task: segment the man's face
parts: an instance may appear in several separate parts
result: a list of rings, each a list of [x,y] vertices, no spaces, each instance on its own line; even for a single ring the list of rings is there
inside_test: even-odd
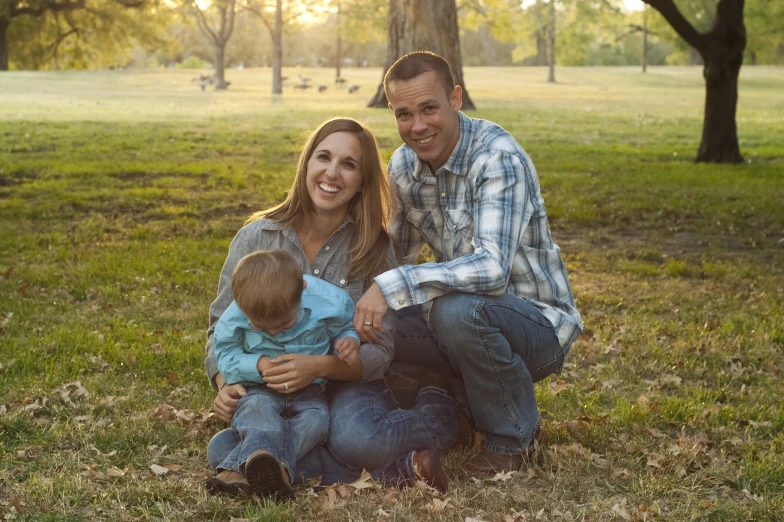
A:
[[[445,164],[457,144],[459,137],[459,117],[458,112],[462,105],[462,91],[460,86],[456,86],[449,97],[435,72],[428,71],[409,80],[389,82],[388,89],[389,106],[395,117],[400,137],[416,154],[421,160],[427,162],[433,172]]]

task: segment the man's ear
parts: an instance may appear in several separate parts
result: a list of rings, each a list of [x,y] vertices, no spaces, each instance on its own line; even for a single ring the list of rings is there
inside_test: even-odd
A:
[[[454,89],[450,98],[450,103],[454,111],[459,111],[462,107],[462,89],[460,85],[455,85]]]

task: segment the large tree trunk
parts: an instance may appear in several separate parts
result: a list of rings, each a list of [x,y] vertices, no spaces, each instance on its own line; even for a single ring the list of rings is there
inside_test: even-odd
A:
[[[702,137],[696,161],[725,163],[742,162],[737,135],[736,119],[738,78],[746,45],[746,31],[744,23],[744,8],[745,0],[719,0],[711,30],[706,33],[700,33],[681,13],[673,0],[643,0],[648,4],[657,9],[679,35],[693,48],[699,52],[704,62],[704,75],[706,82],[706,98]]]
[[[475,108],[464,83],[457,17],[457,10],[455,0],[389,0],[387,60],[381,82],[374,97],[370,101],[367,107],[388,108],[388,102],[383,87],[383,75],[398,58],[410,52],[421,50],[433,51],[443,57],[450,63],[456,83],[463,87],[463,110],[475,110]]]
[[[4,18],[0,18],[0,71],[7,71],[9,67],[8,56],[7,36],[7,32],[9,24],[8,20]]]
[[[215,90],[225,90],[228,86],[225,80],[225,42],[215,42]]]
[[[275,23],[272,36],[273,44],[273,57],[272,61],[273,75],[273,86],[272,90],[273,94],[282,94],[282,34],[283,30],[282,11],[282,0],[276,0]]]
[[[742,162],[743,158],[740,152],[737,134],[736,117],[738,94],[738,79],[746,41],[745,30],[741,32],[732,27],[716,27],[708,36],[709,46],[704,73],[706,84],[706,99],[702,138],[696,160],[700,162]],[[740,29],[744,28],[741,20]]]

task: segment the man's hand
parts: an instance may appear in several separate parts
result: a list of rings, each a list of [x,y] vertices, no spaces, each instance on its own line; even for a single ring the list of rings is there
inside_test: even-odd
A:
[[[217,417],[226,422],[230,423],[239,401],[246,393],[245,387],[240,384],[223,384],[220,389],[214,403],[214,410]]]
[[[356,305],[353,324],[356,330],[363,342],[372,343],[376,343],[381,342],[377,332],[384,332],[382,324],[382,319],[389,308],[383,294],[377,284],[373,283],[357,303]]]
[[[356,363],[358,359],[359,343],[357,340],[351,337],[346,337],[335,342],[335,351],[337,354],[339,359],[350,366]]]

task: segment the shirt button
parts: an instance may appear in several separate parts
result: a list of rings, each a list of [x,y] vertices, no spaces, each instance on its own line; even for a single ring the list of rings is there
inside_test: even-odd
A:
[[[344,279],[342,279],[339,281],[341,285],[345,285],[346,284],[346,280]]]
[[[329,251],[330,250],[330,246],[328,245],[324,247],[325,251]]]
[[[399,300],[399,304],[401,305],[405,304],[405,300]]]
[[[446,195],[445,191],[444,193],[443,191],[440,195],[441,198],[444,198]]]
[[[314,274],[318,275],[320,272],[320,270],[318,269],[314,269],[313,272]]]

